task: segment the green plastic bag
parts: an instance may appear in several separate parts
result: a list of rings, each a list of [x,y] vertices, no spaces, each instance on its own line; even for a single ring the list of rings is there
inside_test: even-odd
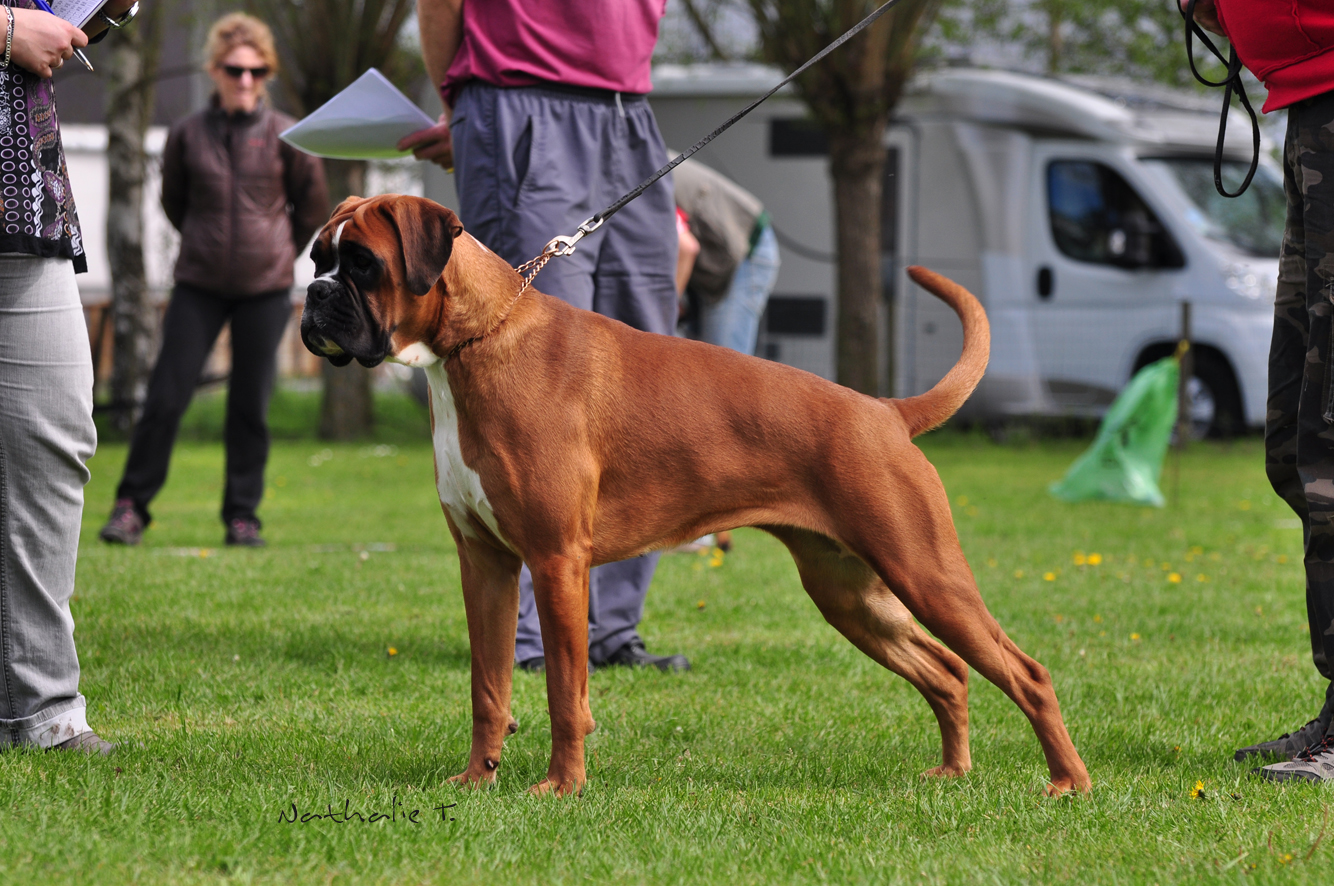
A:
[[[1069,469],[1063,479],[1049,487],[1055,497],[1070,502],[1097,500],[1125,502],[1162,507],[1165,502],[1158,480],[1177,416],[1179,361],[1172,355],[1142,368],[1117,397],[1106,414],[1093,444]]]

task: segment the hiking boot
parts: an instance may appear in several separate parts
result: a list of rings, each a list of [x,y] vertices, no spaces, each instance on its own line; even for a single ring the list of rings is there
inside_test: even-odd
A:
[[[1303,780],[1311,782],[1334,782],[1334,733],[1324,737],[1319,743],[1311,745],[1294,757],[1292,761],[1276,763],[1252,771],[1268,781],[1281,782],[1296,780]]]
[[[647,653],[643,640],[637,637],[615,651],[608,659],[605,664],[634,667],[652,666],[663,672],[674,671],[688,671],[692,668],[685,656],[680,654],[668,656],[655,656]]]
[[[112,743],[105,741],[92,730],[87,730],[65,741],[52,746],[49,750],[61,750],[78,752],[93,755],[107,755],[113,752],[117,746]]]
[[[132,546],[140,544],[145,523],[130,499],[117,499],[110,517],[99,533],[99,538],[108,543]]]
[[[1234,753],[1234,760],[1240,762],[1259,756],[1285,761],[1291,760],[1309,746],[1320,743],[1329,728],[1331,720],[1330,708],[1327,703],[1318,716],[1293,733],[1286,733],[1276,739],[1241,748]]]
[[[260,525],[259,520],[253,519],[238,518],[228,521],[225,542],[226,546],[262,547],[266,545],[265,540],[259,535]]]

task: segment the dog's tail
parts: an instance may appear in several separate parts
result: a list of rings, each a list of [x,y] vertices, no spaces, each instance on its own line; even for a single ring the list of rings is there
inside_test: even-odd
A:
[[[949,305],[959,316],[963,329],[962,355],[953,368],[929,391],[913,397],[885,401],[896,407],[902,415],[913,437],[939,426],[954,414],[972,393],[982,378],[989,358],[989,324],[983,307],[971,292],[945,277],[919,266],[911,266],[906,269],[912,280]]]

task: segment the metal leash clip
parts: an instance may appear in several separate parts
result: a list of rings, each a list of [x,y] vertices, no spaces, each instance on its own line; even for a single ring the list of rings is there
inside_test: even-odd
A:
[[[597,230],[603,223],[603,219],[595,216],[580,224],[574,235],[562,235],[552,238],[545,246],[540,255],[515,269],[525,275],[523,285],[519,291],[521,295],[530,285],[533,279],[551,258],[569,255],[575,251],[577,243],[585,236]]]

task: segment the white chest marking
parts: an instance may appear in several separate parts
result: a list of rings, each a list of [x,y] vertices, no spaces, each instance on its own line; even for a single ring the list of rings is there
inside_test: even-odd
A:
[[[439,499],[449,512],[459,530],[470,537],[477,537],[468,515],[473,515],[489,528],[493,535],[509,548],[509,543],[500,532],[491,504],[487,498],[478,473],[466,465],[461,452],[457,409],[450,388],[447,372],[439,360],[425,368],[431,396],[433,425],[432,432]]]
[[[415,342],[405,347],[387,359],[407,366],[425,368],[439,362],[440,358],[425,344],[421,342]]]
[[[335,257],[335,263],[332,269],[328,272],[316,278],[318,280],[324,280],[333,281],[336,279],[340,269],[340,259],[338,250],[342,232],[348,221],[344,220],[338,227],[332,240],[331,249]]]

